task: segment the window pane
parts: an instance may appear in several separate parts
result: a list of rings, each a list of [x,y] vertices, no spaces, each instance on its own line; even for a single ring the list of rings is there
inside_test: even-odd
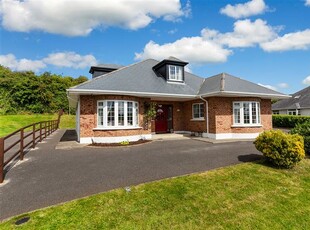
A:
[[[252,104],[251,102],[252,108],[252,124],[256,124],[257,122],[257,108],[256,107],[257,103],[253,102]]]
[[[259,125],[261,121],[260,120],[260,103],[257,103],[257,114],[258,118],[257,121]]]
[[[103,102],[99,102],[98,105],[99,106],[103,106]]]
[[[103,108],[99,108],[98,111],[98,124],[99,126],[103,126]]]
[[[199,118],[199,104],[194,104],[193,107],[193,118]]]
[[[124,103],[123,101],[119,101],[118,104],[118,125],[120,126],[124,126]]]
[[[182,81],[183,79],[183,74],[182,67],[178,66],[176,66],[176,76],[177,80]]]
[[[107,104],[107,126],[114,126],[115,124],[115,117],[114,119],[115,112],[114,101],[108,101]]]
[[[139,116],[138,107],[138,103],[134,103],[135,105],[135,124],[133,125],[138,126],[139,124]]]
[[[200,104],[199,106],[200,110],[199,116],[201,117],[199,118],[204,118],[204,104]]]
[[[128,126],[132,126],[133,124],[133,103],[131,102],[127,102],[127,124]]]
[[[250,117],[249,104],[248,102],[244,102],[243,105],[243,109],[244,117],[243,115],[244,119],[244,124],[250,124]]]
[[[175,66],[169,66],[169,79],[174,80],[176,79],[176,71]]]
[[[234,123],[236,124],[240,124],[240,108],[234,108]]]

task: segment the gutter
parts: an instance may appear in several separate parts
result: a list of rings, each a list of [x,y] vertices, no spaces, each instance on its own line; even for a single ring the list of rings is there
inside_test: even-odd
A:
[[[209,135],[209,123],[208,108],[208,101],[206,100],[201,96],[198,97],[206,103],[206,121],[207,131],[207,135]]]

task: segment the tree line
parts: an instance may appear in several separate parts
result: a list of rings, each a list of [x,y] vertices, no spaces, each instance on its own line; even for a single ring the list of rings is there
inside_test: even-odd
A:
[[[77,78],[73,78],[69,76],[64,76],[53,74],[46,72],[40,75],[36,75],[33,71],[16,72],[0,65],[0,114],[4,115],[7,114],[36,113],[53,113],[58,111],[59,109],[63,109],[68,113],[69,107],[66,92],[68,88],[84,82],[89,79],[83,75]]]

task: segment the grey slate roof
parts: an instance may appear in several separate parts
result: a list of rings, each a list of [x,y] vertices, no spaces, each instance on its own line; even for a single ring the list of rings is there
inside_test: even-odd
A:
[[[164,77],[158,77],[152,68],[160,62],[153,59],[148,59],[143,61],[127,66],[101,76],[95,78],[69,89],[69,93],[75,91],[114,91],[161,94],[170,95],[186,95],[195,97],[201,95],[206,95],[212,93],[233,93],[240,94],[244,93],[263,95],[272,95],[285,97],[285,95],[242,79],[224,73],[208,78],[202,78],[188,72],[184,71],[185,83],[168,83]],[[179,60],[178,59],[171,57],[175,60]]]
[[[100,65],[92,66],[93,67],[105,68],[112,69],[118,69],[124,67],[123,65],[113,64],[98,64]]]
[[[282,94],[280,93],[270,89],[240,78],[230,75],[226,73],[222,73],[208,78],[207,77],[200,89],[199,94],[202,95],[220,91],[225,92],[244,93],[248,93],[253,94],[251,93],[264,94]]]
[[[310,86],[308,87],[303,89],[293,94],[291,98],[287,99],[284,99],[277,102],[272,105],[272,110],[291,109],[310,108]]]
[[[184,95],[196,95],[203,80],[203,79],[190,73],[185,72],[185,84],[171,84],[167,83],[165,79],[157,76],[153,70],[152,67],[159,63],[158,61],[152,59],[148,59],[141,62],[125,67],[104,75],[98,77],[74,87],[74,89],[95,90],[118,91],[142,92],[147,93],[175,94]]]

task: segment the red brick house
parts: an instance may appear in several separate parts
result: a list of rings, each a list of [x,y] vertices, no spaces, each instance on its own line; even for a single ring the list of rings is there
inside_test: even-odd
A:
[[[151,139],[153,133],[195,133],[205,137],[217,139],[254,138],[261,132],[272,128],[271,111],[271,99],[288,98],[285,95],[242,79],[224,73],[208,78],[202,78],[185,71],[183,67],[189,64],[176,58],[171,57],[160,62],[149,59],[127,66],[106,65],[92,66],[89,72],[93,74],[93,79],[66,90],[71,104],[77,106],[76,126],[79,142],[84,143],[100,142],[107,143],[120,142],[125,140],[134,141],[141,139]],[[156,118],[150,122],[146,122],[145,113],[151,102],[156,103]]]

